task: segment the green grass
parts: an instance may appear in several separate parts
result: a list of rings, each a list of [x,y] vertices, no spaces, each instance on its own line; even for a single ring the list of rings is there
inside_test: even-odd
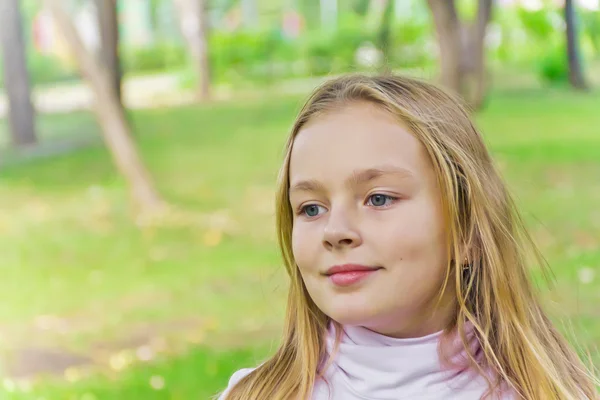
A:
[[[104,147],[86,148],[69,155],[24,163],[0,170],[0,249],[3,278],[0,282],[0,347],[10,360],[22,347],[56,349],[87,356],[95,366],[91,372],[87,367],[68,369],[64,379],[48,378],[5,383],[3,398],[26,399],[205,399],[224,387],[233,370],[257,364],[269,351],[282,320],[286,284],[275,242],[273,206],[273,190],[286,134],[301,103],[300,97],[266,97],[262,100],[132,113],[140,148],[162,194],[177,207],[177,214],[160,226],[139,226],[130,218],[127,194]],[[554,289],[543,288],[545,299],[557,301],[553,316],[566,315],[573,325],[578,341],[590,348],[600,343],[599,276],[590,284],[581,283],[578,275],[584,267],[600,274],[600,111],[600,94],[581,95],[550,89],[495,92],[487,109],[477,118],[493,153],[521,207],[526,220],[554,270],[558,283]],[[76,128],[82,132],[98,132],[89,116],[80,115],[44,117],[42,125],[52,132]],[[151,350],[152,360],[133,362],[136,351]],[[155,384],[164,378],[164,388],[157,390],[150,385],[153,376]],[[34,385],[28,390],[14,389],[14,385]]]
[[[264,346],[257,348],[250,347],[225,351],[213,350],[206,346],[200,346],[193,349],[184,357],[157,360],[151,366],[147,365],[138,366],[133,370],[117,373],[111,372],[99,374],[89,378],[78,385],[76,390],[66,391],[62,383],[47,384],[41,389],[33,388],[23,390],[23,386],[13,392],[9,399],[36,399],[41,395],[48,399],[146,399],[150,400],[169,399],[174,400],[205,399],[222,390],[227,381],[223,379],[242,364],[247,365],[256,364],[262,356],[268,352],[268,348]],[[18,382],[14,387],[20,387]]]

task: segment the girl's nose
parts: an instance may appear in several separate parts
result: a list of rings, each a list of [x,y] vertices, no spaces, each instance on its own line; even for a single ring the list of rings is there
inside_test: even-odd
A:
[[[348,215],[341,212],[330,211],[329,219],[324,229],[323,236],[323,244],[328,250],[346,247],[350,248],[359,246],[362,242],[361,236],[352,223]]]

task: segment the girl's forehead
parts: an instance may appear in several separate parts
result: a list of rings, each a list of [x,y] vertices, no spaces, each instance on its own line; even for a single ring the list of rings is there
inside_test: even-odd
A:
[[[290,176],[302,175],[326,174],[334,171],[338,173],[351,174],[358,170],[394,169],[407,171],[416,177],[423,168],[428,167],[428,158],[420,141],[396,118],[387,112],[374,107],[365,107],[362,102],[318,116],[303,127],[294,139],[290,156]]]

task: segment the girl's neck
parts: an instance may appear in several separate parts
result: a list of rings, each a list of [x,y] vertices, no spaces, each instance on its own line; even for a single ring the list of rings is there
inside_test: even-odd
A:
[[[418,338],[442,331],[455,325],[456,317],[456,303],[455,296],[449,292],[440,299],[437,295],[432,303],[426,307],[425,311],[409,318],[405,315],[395,315],[373,320],[363,324],[361,326],[375,333],[394,338],[403,339]]]

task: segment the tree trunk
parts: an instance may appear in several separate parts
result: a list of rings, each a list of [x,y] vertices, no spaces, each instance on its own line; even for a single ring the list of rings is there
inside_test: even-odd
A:
[[[122,73],[119,55],[119,28],[116,4],[116,0],[95,0],[98,13],[101,43],[100,58],[104,63],[110,75],[113,82],[113,86],[116,92],[120,103],[122,104]]]
[[[35,131],[35,114],[31,98],[31,87],[26,62],[26,48],[23,34],[22,17],[19,5],[19,0],[0,0],[0,35],[2,42],[4,73],[4,82],[9,104],[8,120],[10,128],[12,145],[16,147],[31,145],[37,142]]]
[[[576,22],[574,5],[573,0],[566,0],[564,10],[566,25],[567,56],[568,60],[569,76],[569,82],[575,89],[584,90],[588,88],[584,77],[579,48],[578,33]]]
[[[487,70],[486,65],[485,42],[487,27],[491,18],[492,10],[492,0],[479,0],[479,4],[475,23],[470,27],[471,33],[469,42],[470,48],[466,50],[465,58],[472,60],[471,68],[466,72],[469,77],[466,98],[470,105],[475,109],[479,109],[483,105],[487,90]]]
[[[209,100],[210,96],[210,64],[209,59],[208,36],[209,29],[208,22],[207,0],[174,0],[175,5],[179,15],[179,20],[182,33],[187,43],[195,65],[199,81],[198,92],[198,96],[201,101]]]
[[[460,22],[457,14],[454,0],[428,0],[428,2],[434,21],[440,54],[441,80],[442,84],[457,94],[462,94],[462,86],[461,55],[462,51]]]
[[[384,59],[383,68],[384,72],[389,70],[389,64],[391,45],[391,32],[392,28],[394,11],[395,0],[386,0],[386,2],[379,29],[377,36],[377,46],[381,49]]]
[[[132,199],[142,212],[153,212],[163,208],[164,203],[152,185],[150,177],[139,156],[134,143],[131,138],[130,130],[123,113],[113,86],[114,82],[105,65],[86,49],[73,24],[62,5],[62,0],[46,0],[60,28],[76,59],[83,76],[86,76],[95,96],[95,113],[103,132],[104,138],[118,169],[127,182],[130,188]]]
[[[428,0],[429,7],[433,16],[440,52],[441,80],[443,85],[463,97],[472,108],[477,109],[483,105],[487,89],[487,72],[485,60],[485,39],[487,27],[491,18],[493,4],[493,0],[480,0],[475,21],[471,22],[463,22],[459,19],[454,0]]]
[[[207,0],[198,0],[198,15],[200,27],[199,32],[199,60],[200,92],[200,100],[208,100],[210,97],[210,70],[209,47],[208,40],[209,24]]]

